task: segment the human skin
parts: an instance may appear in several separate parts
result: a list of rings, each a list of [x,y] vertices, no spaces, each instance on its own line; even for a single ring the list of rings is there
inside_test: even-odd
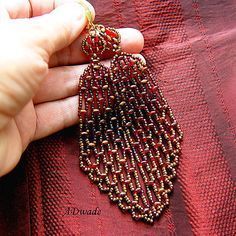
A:
[[[77,86],[79,78],[88,63],[88,59],[81,50],[81,43],[83,36],[82,32],[86,26],[87,22],[84,8],[74,0],[0,0],[0,113],[0,177],[11,171],[18,163],[22,154],[30,142],[47,136],[72,125],[78,123],[78,103]],[[142,50],[144,41],[141,33],[134,29],[129,28],[119,29],[121,36],[121,46],[123,51],[136,54]],[[86,3],[92,13],[94,19],[95,12],[92,6],[88,3]]]

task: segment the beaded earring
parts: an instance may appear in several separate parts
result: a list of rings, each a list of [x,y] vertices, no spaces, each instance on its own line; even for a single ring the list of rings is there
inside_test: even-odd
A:
[[[97,185],[101,192],[107,193],[110,200],[116,203],[123,212],[130,212],[134,219],[152,223],[169,203],[169,194],[173,187],[172,180],[176,173],[176,168],[180,151],[180,143],[183,135],[167,102],[144,62],[135,56],[121,51],[120,42],[120,35],[117,30],[98,24],[89,24],[88,34],[82,43],[82,51],[92,60],[80,78],[78,87],[79,101],[78,113],[79,117],[78,133],[80,153],[79,157],[80,167],[87,175],[91,181]],[[109,68],[102,64],[100,56],[112,52],[114,55]]]

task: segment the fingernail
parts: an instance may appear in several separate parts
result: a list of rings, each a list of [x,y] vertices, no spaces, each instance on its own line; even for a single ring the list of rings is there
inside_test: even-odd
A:
[[[84,18],[85,14],[84,8],[79,4],[78,4],[75,2],[69,2],[62,5],[57,8],[56,7],[57,14],[59,14],[62,16],[60,17],[65,17],[64,21],[65,20],[80,20]]]
[[[92,5],[88,2],[84,0],[77,0],[71,1],[69,0],[69,1],[65,3],[56,9],[60,11],[64,11],[59,13],[62,15],[60,16],[65,17],[65,20],[73,20],[73,23],[75,31],[76,31],[80,28],[86,26],[86,24],[93,22],[93,21],[95,17],[95,11]],[[61,8],[61,9],[57,9],[59,8]]]
[[[88,1],[84,0],[74,0],[77,2],[83,6],[83,7],[87,8],[90,13],[92,17],[92,22],[94,20],[95,16],[95,9],[94,8]]]
[[[85,9],[82,5],[75,2],[68,2],[56,8],[57,12],[58,15],[64,23],[64,25],[68,25],[68,27],[71,27],[71,34],[73,38],[76,34],[78,36],[86,26],[88,22],[86,17],[85,10]]]

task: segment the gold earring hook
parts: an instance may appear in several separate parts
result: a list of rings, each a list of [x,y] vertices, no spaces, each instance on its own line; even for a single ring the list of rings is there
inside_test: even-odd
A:
[[[90,29],[93,25],[93,16],[91,11],[86,2],[88,1],[82,0],[75,0],[84,8],[85,12],[85,15],[87,19],[88,23],[87,27],[85,28]]]

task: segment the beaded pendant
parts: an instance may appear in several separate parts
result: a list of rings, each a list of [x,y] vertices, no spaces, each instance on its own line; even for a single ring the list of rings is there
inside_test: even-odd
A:
[[[180,143],[183,135],[165,98],[147,68],[146,64],[138,57],[121,51],[120,45],[120,34],[113,28],[106,28],[102,25],[96,25],[92,24],[88,30],[88,34],[82,43],[82,49],[92,60],[80,78],[78,91],[79,95],[79,130],[78,134],[79,138],[80,162],[80,167],[87,175],[91,181],[97,185],[101,192],[106,193],[111,201],[116,203],[122,211],[130,213],[133,219],[153,223],[154,218],[159,217],[163,210],[169,203],[169,195],[173,187],[172,180],[176,173],[176,167],[180,153]],[[107,67],[101,63],[101,57],[107,53],[114,54],[110,66]]]

